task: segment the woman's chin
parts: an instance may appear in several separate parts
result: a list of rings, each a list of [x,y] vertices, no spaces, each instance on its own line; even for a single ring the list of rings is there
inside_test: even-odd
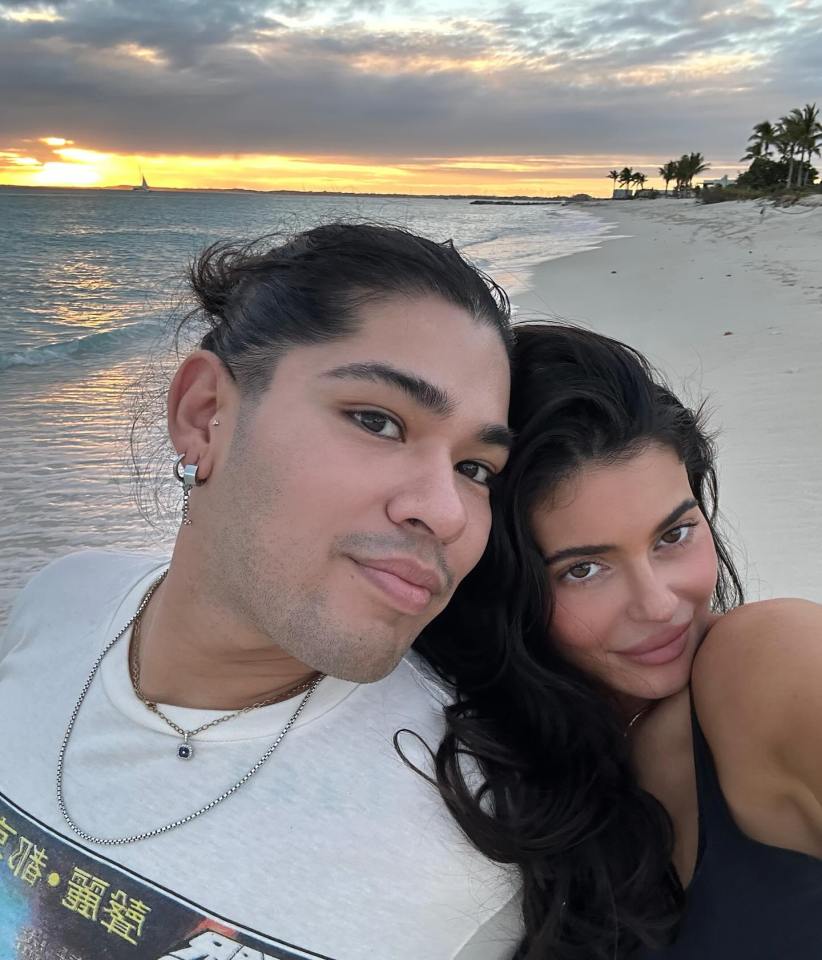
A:
[[[648,701],[660,701],[676,695],[689,685],[692,657],[680,663],[668,664],[664,667],[648,668],[632,671],[629,677],[626,670],[620,677],[610,684],[622,697]]]

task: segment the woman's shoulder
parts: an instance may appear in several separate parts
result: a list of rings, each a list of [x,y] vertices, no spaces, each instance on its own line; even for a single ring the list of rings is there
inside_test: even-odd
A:
[[[693,688],[698,703],[716,694],[723,702],[741,697],[740,707],[766,688],[769,692],[768,702],[781,693],[788,693],[775,685],[783,678],[802,678],[807,668],[822,666],[822,605],[808,600],[785,598],[762,601],[741,606],[718,618],[708,632],[697,654],[693,669]]]
[[[715,758],[722,782],[739,801],[725,791],[732,807],[764,810],[782,803],[803,807],[802,818],[822,843],[822,800],[822,794],[822,604],[796,599],[776,599],[745,605],[719,618],[707,634],[694,663],[692,678],[693,698],[699,720]],[[777,842],[767,830],[759,838]]]
[[[788,721],[794,709],[798,708],[797,697],[803,690],[814,691],[816,707],[822,712],[822,700],[816,692],[822,689],[822,605],[809,601],[790,598],[763,601],[742,606],[720,617],[708,632],[696,656],[692,677],[694,699],[700,719],[710,726],[713,718],[719,721],[728,714],[736,728],[743,719],[760,732],[770,730],[775,736]]]

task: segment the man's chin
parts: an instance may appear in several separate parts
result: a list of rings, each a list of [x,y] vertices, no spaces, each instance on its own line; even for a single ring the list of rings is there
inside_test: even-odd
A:
[[[372,683],[383,679],[394,670],[402,659],[403,654],[389,661],[372,662],[356,665],[342,665],[334,671],[328,671],[328,675],[334,676],[340,679],[358,683]]]
[[[395,669],[410,648],[414,638],[409,638],[406,642],[397,645],[390,650],[382,649],[369,656],[367,651],[361,648],[350,652],[348,657],[334,656],[324,666],[318,664],[317,669],[329,676],[357,683],[373,683],[386,677]]]

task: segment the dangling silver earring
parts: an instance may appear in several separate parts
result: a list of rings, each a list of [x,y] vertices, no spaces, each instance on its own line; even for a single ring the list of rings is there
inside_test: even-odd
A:
[[[192,524],[190,517],[190,498],[192,488],[196,485],[200,485],[204,482],[197,479],[198,466],[195,464],[189,464],[184,466],[182,473],[179,471],[186,454],[182,453],[176,458],[173,470],[174,476],[183,485],[182,525],[188,526]]]

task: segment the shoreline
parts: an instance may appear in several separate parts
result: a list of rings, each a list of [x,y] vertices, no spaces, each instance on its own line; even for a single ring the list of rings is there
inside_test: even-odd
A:
[[[779,596],[801,596],[822,602],[822,501],[818,489],[822,474],[822,281],[818,266],[822,240],[822,206],[778,208],[749,200],[701,206],[693,201],[605,201],[586,204],[585,209],[613,224],[612,234],[598,248],[542,263],[532,271],[530,291],[515,296],[516,320],[551,319],[579,323],[641,349],[689,406],[707,399],[710,429],[718,434],[721,515],[750,600]]]

